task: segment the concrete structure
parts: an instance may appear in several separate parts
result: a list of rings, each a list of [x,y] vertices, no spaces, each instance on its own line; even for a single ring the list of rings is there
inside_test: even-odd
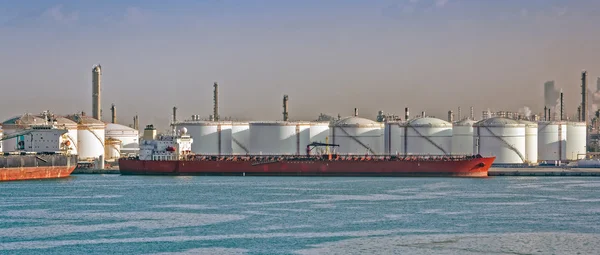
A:
[[[101,80],[102,72],[101,67],[102,66],[98,65],[93,67],[92,72],[92,116],[94,119],[101,120]]]
[[[356,154],[360,155],[371,154],[380,154],[384,153],[384,138],[383,134],[384,130],[384,124],[367,119],[362,118],[355,116],[348,117],[335,122],[331,128],[331,136],[330,143],[341,145],[335,149],[342,154]]]
[[[586,122],[567,122],[567,129],[566,133],[567,137],[566,146],[566,160],[575,160],[584,159],[587,149],[586,143],[587,135]]]
[[[91,161],[92,160],[97,160],[101,157],[104,157],[104,152],[105,132],[106,124],[103,122],[92,117],[81,114],[71,115],[66,117],[77,123],[77,141],[78,156],[79,160]]]
[[[527,162],[525,156],[526,152],[525,125],[515,120],[499,117],[492,117],[478,122],[474,124],[474,152],[483,156],[496,156],[495,164],[522,164]]]
[[[473,125],[477,122],[470,119],[464,119],[453,124],[452,128],[452,132],[451,155],[473,155],[473,138],[474,130]]]
[[[538,162],[538,123],[522,120],[518,121],[525,125],[525,154],[525,158],[528,163],[535,164]]]
[[[310,140],[310,123],[306,122],[286,122],[277,121],[273,122],[250,122],[250,154],[274,155],[278,155],[282,154],[287,155],[297,155],[306,153],[304,151]]]
[[[232,122],[231,134],[232,150],[232,154],[237,155],[244,155],[250,153],[250,128],[249,123],[245,122]]]
[[[106,139],[108,140],[112,139],[120,141],[120,148],[119,150],[122,155],[137,155],[139,152],[139,131],[135,129],[119,124],[110,123],[106,125]],[[106,155],[106,159],[109,160],[109,155]]]
[[[193,153],[208,155],[232,155],[232,122],[201,121],[186,121],[175,123],[175,127],[178,131],[186,127],[188,135],[194,139],[194,142],[191,147]]]
[[[566,158],[566,151],[567,131],[567,127],[566,122],[556,121],[543,121],[538,123],[538,159],[540,163],[550,163],[567,159]]]
[[[405,123],[406,127],[405,135],[407,140],[406,143],[406,155],[449,155],[451,150],[452,134],[452,124],[440,119],[428,117],[422,117],[420,118],[413,119]]]

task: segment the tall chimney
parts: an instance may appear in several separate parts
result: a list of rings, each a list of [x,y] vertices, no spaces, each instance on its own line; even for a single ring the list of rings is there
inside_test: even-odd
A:
[[[287,121],[289,120],[288,109],[288,95],[284,95],[283,100],[283,121]]]
[[[560,95],[560,121],[563,121],[564,119],[564,100],[563,93],[561,90]]]
[[[470,109],[470,119],[473,120],[474,120],[474,107],[471,106]]]
[[[548,108],[546,105],[544,108],[544,121],[548,121],[548,119],[547,112]]]
[[[548,115],[548,119],[549,121],[553,121],[553,119],[551,113],[551,109],[550,106],[547,110],[548,112],[547,117]]]
[[[425,111],[422,111],[421,116],[423,119],[425,116]]]
[[[452,123],[454,121],[453,118],[453,113],[450,109],[450,111],[448,111],[448,122]]]
[[[581,114],[581,121],[587,123],[587,115],[586,117],[587,111],[587,104],[586,100],[587,94],[587,83],[586,85],[587,79],[587,71],[583,70],[581,76],[582,91]]]
[[[101,67],[98,63],[98,65],[94,66],[92,72],[92,109],[92,114],[94,119],[101,120],[101,78],[102,72]]]
[[[459,105],[457,115],[457,120],[461,121],[460,120],[462,119],[462,115],[461,108]]]
[[[354,108],[354,116],[358,116],[358,108]]]
[[[139,130],[139,117],[140,116],[136,115],[134,117],[134,129]]]
[[[213,116],[215,121],[219,121],[220,117],[219,116],[218,106],[219,108],[218,99],[218,85],[216,81],[214,84],[214,109]]]
[[[111,107],[111,123],[112,123],[116,124],[117,123],[116,116],[116,108],[114,104],[112,104]]]
[[[172,120],[172,122],[173,124],[177,122],[177,107],[173,107]]]
[[[407,107],[405,107],[405,121],[408,121],[409,119],[409,108]]]

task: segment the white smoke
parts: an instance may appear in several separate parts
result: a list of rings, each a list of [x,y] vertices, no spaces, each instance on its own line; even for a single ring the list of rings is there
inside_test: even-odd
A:
[[[531,109],[527,106],[523,106],[525,107],[520,108],[518,112],[520,112],[518,113],[524,116],[528,119],[531,117],[531,113],[532,113]]]

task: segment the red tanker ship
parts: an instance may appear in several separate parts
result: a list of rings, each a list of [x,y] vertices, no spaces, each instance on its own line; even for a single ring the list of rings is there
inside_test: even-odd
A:
[[[195,155],[191,154],[191,148],[192,138],[185,134],[180,136],[162,136],[155,140],[144,140],[140,145],[140,156],[136,158],[123,158],[119,160],[119,167],[121,174],[128,175],[251,175],[274,176],[444,176],[467,177],[486,177],[495,157],[467,156],[394,156],[390,155],[378,156],[337,155],[333,154],[317,155],[310,155],[311,147],[322,146],[338,146],[334,144],[313,143],[307,146],[307,156],[291,156],[287,155],[265,156],[254,155],[238,156],[221,156]]]

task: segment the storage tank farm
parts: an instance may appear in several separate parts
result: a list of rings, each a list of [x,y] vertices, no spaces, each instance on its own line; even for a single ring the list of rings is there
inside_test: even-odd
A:
[[[298,155],[305,152],[303,151],[310,142],[310,128],[311,126],[309,122],[281,121],[258,121],[256,122],[250,122],[250,153],[260,155],[277,155],[281,154],[286,155]]]
[[[405,128],[406,146],[406,155],[449,155],[451,151],[452,133],[452,124],[446,121],[440,119],[428,117],[422,117],[420,118],[412,119],[405,123],[406,129]]]
[[[125,156],[128,155],[135,155],[139,153],[139,131],[130,127],[115,123],[107,123],[106,126],[106,139],[109,140],[111,139],[120,141],[120,154]]]
[[[452,140],[451,147],[452,145],[451,154],[454,155],[473,155],[473,138],[474,130],[473,125],[477,122],[471,119],[464,119],[454,123],[452,127]]]
[[[566,159],[571,161],[575,160],[584,159],[587,149],[586,143],[587,135],[587,128],[585,122],[567,122],[566,134],[567,138],[566,143]]]
[[[248,122],[232,122],[231,134],[232,150],[232,154],[237,155],[244,155],[250,153],[249,147],[250,143],[250,127]]]
[[[525,125],[516,120],[499,117],[492,117],[480,121],[474,124],[474,152],[483,156],[496,156],[495,164],[522,164],[527,162],[526,156],[526,146]]]
[[[355,116],[344,118],[334,123],[331,128],[331,137],[330,142],[339,145],[337,152],[341,154],[353,154],[357,155],[374,154],[382,154],[385,152],[384,147],[384,124],[367,119],[359,117],[355,110]]]
[[[86,115],[84,113],[67,116],[69,119],[77,123],[77,131],[78,159],[82,161],[95,161],[101,159],[103,163],[105,148],[105,132],[106,124],[103,122],[92,117]]]
[[[563,121],[542,121],[538,123],[538,160],[543,164],[555,164],[559,161],[566,160],[566,152],[567,130],[567,123]]]
[[[405,131],[406,127],[404,121],[392,121],[384,123],[384,150],[385,154],[396,155],[404,155],[406,150],[405,149]]]
[[[105,141],[105,159],[108,161],[115,160],[119,158],[120,158],[122,151],[122,143],[120,140],[112,138],[107,138]]]
[[[523,120],[519,120],[519,122],[525,125],[525,159],[526,163],[531,164],[537,164],[538,160],[538,124],[534,122]]]
[[[200,120],[198,115],[194,115],[191,119],[180,122],[176,122],[175,125],[176,130],[181,130],[182,128],[186,128],[189,135],[194,139],[194,143],[192,143],[192,152],[197,154],[210,155],[229,155],[233,154],[233,149],[232,132],[233,122],[229,121],[212,121]]]

